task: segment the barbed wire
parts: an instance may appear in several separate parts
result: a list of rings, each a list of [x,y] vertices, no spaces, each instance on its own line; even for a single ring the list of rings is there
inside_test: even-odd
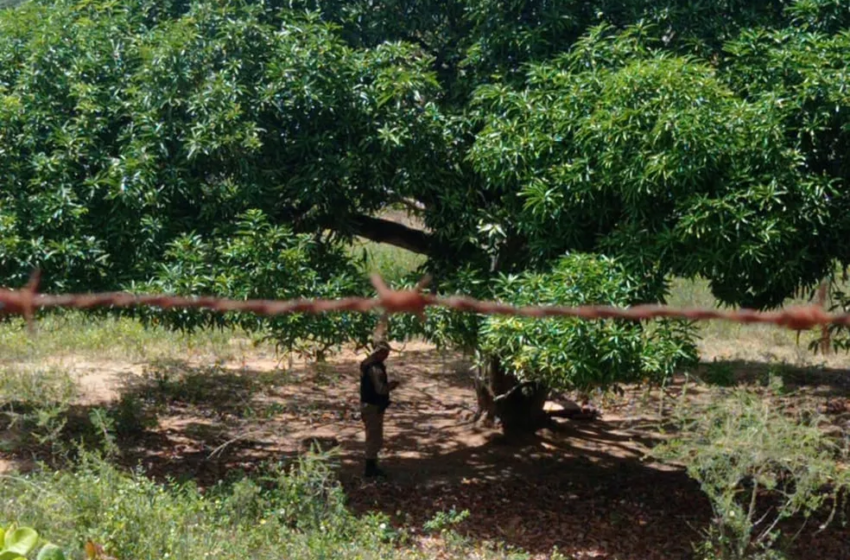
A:
[[[35,310],[56,308],[89,309],[105,307],[152,307],[164,309],[201,309],[216,312],[245,312],[263,316],[274,316],[292,313],[367,312],[378,309],[388,314],[407,313],[423,317],[427,307],[443,307],[463,312],[536,318],[559,317],[573,317],[587,320],[605,319],[649,320],[663,318],[692,320],[697,321],[722,320],[740,323],[754,323],[771,324],[799,331],[827,325],[850,325],[850,313],[829,313],[823,309],[823,297],[818,304],[797,306],[775,311],[758,311],[746,309],[728,310],[701,308],[677,308],[664,305],[639,305],[626,308],[602,305],[570,306],[547,305],[533,306],[517,306],[495,301],[484,301],[465,296],[440,296],[423,292],[431,278],[423,278],[413,289],[391,290],[377,274],[370,277],[378,295],[374,298],[352,297],[329,300],[316,299],[270,300],[238,300],[215,297],[190,297],[170,295],[139,295],[122,292],[113,292],[86,294],[38,294],[40,274],[36,271],[25,288],[18,290],[0,288],[0,313],[24,316],[31,328]]]

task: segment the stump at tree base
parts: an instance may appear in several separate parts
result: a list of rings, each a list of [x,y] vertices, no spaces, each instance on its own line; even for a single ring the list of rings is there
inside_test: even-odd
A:
[[[491,356],[482,368],[478,370],[475,380],[475,386],[478,403],[478,409],[473,421],[481,420],[488,425],[499,422],[505,435],[532,433],[542,428],[553,427],[553,418],[566,418],[572,420],[596,420],[600,415],[599,411],[591,406],[572,403],[573,406],[561,407],[557,410],[547,410],[546,403],[551,391],[544,383],[533,381],[520,381],[512,374],[505,372],[497,358]]]
[[[528,381],[520,382],[516,377],[504,371],[497,357],[490,357],[478,373],[475,383],[479,409],[477,415],[478,419],[483,418],[485,422],[499,421],[505,434],[533,432],[549,424],[549,418],[543,409],[549,394],[548,388],[543,383]]]
[[[507,393],[494,399],[496,414],[500,421],[505,434],[516,433],[527,433],[532,432],[549,425],[549,417],[544,408],[549,393],[548,388],[541,384],[533,382],[525,382],[517,385]]]

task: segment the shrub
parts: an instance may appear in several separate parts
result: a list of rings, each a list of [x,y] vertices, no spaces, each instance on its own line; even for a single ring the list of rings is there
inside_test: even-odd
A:
[[[439,511],[430,519],[423,524],[423,530],[427,533],[441,533],[452,528],[460,524],[470,517],[470,511],[465,509],[459,512],[454,507],[448,511]]]
[[[850,486],[850,477],[837,463],[839,447],[820,430],[816,417],[806,420],[791,417],[765,397],[736,389],[726,394],[715,394],[705,406],[681,405],[675,411],[676,426],[681,430],[673,439],[655,448],[652,453],[655,457],[686,465],[688,475],[698,482],[710,501],[714,516],[700,549],[705,558],[732,559],[777,557],[774,548],[781,534],[781,522],[798,515],[808,518],[831,502],[834,514],[840,493]],[[832,520],[831,514],[824,524]]]
[[[50,449],[50,456],[58,456],[67,451],[62,436],[67,424],[70,405],[76,394],[76,388],[72,379],[68,372],[59,368],[34,368],[10,366],[0,369],[0,403],[3,409],[0,413],[0,425],[6,432],[3,445],[12,448],[28,447],[38,457],[37,449]]]
[[[139,560],[169,558],[251,558],[257,560],[287,558],[388,558],[394,554],[387,537],[386,520],[379,516],[356,517],[345,508],[342,488],[333,480],[328,462],[317,457],[305,457],[289,471],[278,464],[267,467],[265,476],[257,480],[243,479],[227,484],[223,482],[203,493],[194,484],[156,483],[137,474],[129,474],[90,454],[83,453],[78,467],[73,470],[0,479],[0,519],[16,519],[74,545],[77,554],[89,540],[102,545],[108,555]]]
[[[590,321],[574,318],[531,319],[507,316],[490,316],[484,320],[480,333],[480,348],[484,354],[497,357],[507,371],[521,380],[529,379],[543,381],[551,387],[566,389],[582,388],[648,379],[660,382],[671,375],[676,368],[692,363],[696,360],[696,349],[693,341],[694,331],[691,324],[677,321],[659,321],[649,329],[637,321],[606,319]],[[496,286],[496,295],[500,300],[517,305],[603,305],[626,306],[637,303],[639,283],[614,261],[604,256],[572,254],[562,258],[549,273],[527,272],[519,275],[503,277]]]

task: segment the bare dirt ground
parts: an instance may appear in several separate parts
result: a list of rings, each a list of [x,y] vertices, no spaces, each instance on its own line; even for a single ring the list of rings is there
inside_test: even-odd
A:
[[[95,406],[115,406],[123,397],[126,408],[150,422],[140,435],[119,438],[122,460],[129,466],[140,466],[152,476],[195,480],[202,485],[257,468],[262,461],[294,458],[314,443],[335,448],[341,480],[356,512],[380,510],[411,529],[419,528],[439,511],[468,509],[472,515],[456,528],[478,542],[500,541],[544,558],[556,547],[569,557],[635,560],[692,558],[692,545],[711,515],[707,499],[683,472],[645,460],[644,451],[658,436],[655,417],[660,393],[644,394],[633,389],[615,402],[603,402],[603,419],[591,422],[564,422],[558,430],[545,430],[522,441],[506,441],[498,431],[469,422],[474,398],[467,364],[458,354],[442,353],[423,343],[409,343],[393,354],[388,362],[390,375],[402,382],[388,411],[382,464],[393,477],[386,483],[365,483],[360,476],[363,436],[358,403],[359,356],[349,351],[317,365],[279,363],[273,357],[258,355],[238,362],[216,363],[193,360],[138,364],[63,359],[62,364],[74,371],[80,388],[79,417]],[[795,545],[802,558],[850,558],[850,532],[837,523],[822,533],[804,532]],[[813,398],[821,400],[836,394],[850,395],[847,371],[823,370],[813,384]],[[767,366],[743,361],[733,366],[758,377]],[[6,468],[27,466],[24,456],[5,455]]]

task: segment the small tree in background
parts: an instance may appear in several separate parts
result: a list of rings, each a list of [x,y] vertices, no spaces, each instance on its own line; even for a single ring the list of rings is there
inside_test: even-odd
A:
[[[631,382],[662,382],[678,369],[693,363],[697,358],[693,324],[679,321],[655,321],[651,326],[635,321],[610,319],[589,321],[573,318],[535,319],[493,315],[463,315],[453,311],[438,309],[428,311],[427,320],[420,330],[433,339],[476,350],[478,365],[477,389],[480,413],[499,420],[506,431],[535,430],[546,421],[543,406],[551,391],[586,390]],[[467,288],[481,297],[492,298],[515,305],[609,305],[626,307],[640,301],[645,294],[640,284],[615,261],[607,257],[587,254],[570,254],[558,260],[551,270],[502,276],[489,284],[484,284],[467,275]],[[395,332],[408,323],[398,321]]]
[[[271,224],[266,214],[259,210],[251,210],[238,217],[236,223],[223,225],[210,235],[186,235],[170,243],[164,261],[151,281],[134,287],[135,291],[187,295],[205,295],[238,299],[297,299],[307,294],[314,298],[331,299],[364,295],[371,289],[367,280],[349,259],[340,243],[314,236],[294,233],[290,228]],[[137,311],[148,321],[155,320],[180,329],[189,330],[200,327],[237,326],[251,332],[261,332],[287,352],[309,353],[322,361],[328,351],[350,341],[366,344],[375,323],[374,317],[361,313],[288,314],[276,317],[262,317],[245,313],[217,313],[192,310],[146,310]]]

